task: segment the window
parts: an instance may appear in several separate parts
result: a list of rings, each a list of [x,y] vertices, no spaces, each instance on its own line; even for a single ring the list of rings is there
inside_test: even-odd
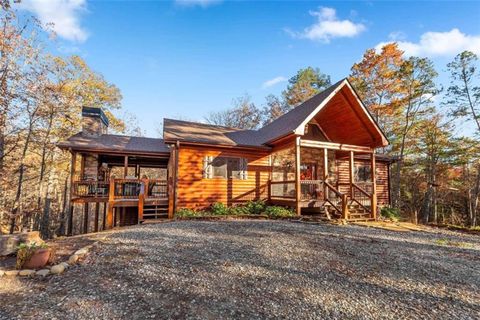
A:
[[[206,156],[204,162],[204,178],[245,179],[247,179],[247,163],[246,159],[233,157],[216,157]]]
[[[355,168],[355,181],[358,182],[371,182],[371,169],[370,165],[356,165]]]

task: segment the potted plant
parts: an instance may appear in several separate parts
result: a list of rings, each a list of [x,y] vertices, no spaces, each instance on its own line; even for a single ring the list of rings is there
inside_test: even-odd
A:
[[[19,245],[17,253],[17,257],[16,266],[18,270],[23,268],[30,269],[36,269],[44,267],[48,262],[51,256],[51,251],[45,243],[39,244],[33,242],[30,244],[23,243]]]

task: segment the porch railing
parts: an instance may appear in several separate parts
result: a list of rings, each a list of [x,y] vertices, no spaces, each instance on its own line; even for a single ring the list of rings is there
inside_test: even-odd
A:
[[[270,197],[274,198],[278,198],[291,200],[296,198],[295,193],[295,181],[289,180],[287,181],[270,181]]]
[[[167,180],[153,179],[149,180],[146,180],[145,184],[146,196],[148,198],[167,198],[168,196],[168,187]]]
[[[111,182],[113,184],[113,188],[114,192],[113,197],[115,199],[137,199],[141,193],[144,189],[144,185],[142,180],[136,179],[112,179]]]
[[[363,188],[365,187],[355,183],[352,184],[351,198],[352,202],[353,202],[357,204],[365,210],[365,211],[370,213],[371,211],[372,196],[373,196],[372,192],[369,192]]]
[[[92,180],[79,180],[73,182],[72,186],[73,190],[73,195],[78,197],[101,198],[108,198],[109,194],[109,182]]]
[[[347,211],[346,207],[347,207],[348,196],[345,194],[336,189],[334,186],[327,182],[325,182],[325,201],[329,203],[337,212],[341,214],[343,218],[346,218],[345,215]]]
[[[301,195],[300,199],[304,201],[307,200],[323,200],[324,198],[324,185],[323,180],[301,180],[300,183],[301,191],[300,195]]]
[[[142,195],[146,198],[154,198],[156,199],[168,197],[168,185],[167,180],[157,179],[110,179],[110,181],[82,180],[75,180],[72,184],[72,193],[74,197],[85,198],[112,198],[109,200],[132,199],[138,199]]]

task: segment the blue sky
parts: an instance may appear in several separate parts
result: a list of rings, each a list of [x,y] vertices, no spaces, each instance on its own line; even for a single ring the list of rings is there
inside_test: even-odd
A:
[[[70,0],[24,0],[22,6],[37,16],[44,22],[54,22],[58,36],[53,49],[57,54],[77,54],[82,56],[89,65],[122,90],[124,109],[136,115],[147,136],[157,136],[155,128],[165,117],[201,120],[210,112],[230,107],[232,98],[248,93],[259,106],[269,93],[278,94],[285,88],[287,79],[299,69],[308,66],[318,67],[335,81],[348,75],[352,64],[360,60],[364,50],[396,39],[408,53],[432,58],[440,72],[446,69],[446,64],[460,51],[468,49],[480,54],[480,2],[468,2],[360,1],[350,2],[330,1],[278,2],[270,1],[260,2],[196,0],[178,1],[103,1]],[[443,73],[438,81],[445,83],[447,78]]]

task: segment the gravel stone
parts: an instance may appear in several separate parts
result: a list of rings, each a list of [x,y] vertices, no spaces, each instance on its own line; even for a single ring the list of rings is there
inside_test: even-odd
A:
[[[430,229],[426,232],[399,232],[348,225],[308,224],[283,221],[245,221],[175,221],[167,223],[132,226],[112,232],[97,244],[79,265],[59,277],[51,277],[44,280],[25,278],[3,278],[0,287],[0,319],[279,319],[480,319],[480,237],[443,230]]]
[[[27,269],[22,269],[24,270],[20,270],[18,274],[20,276],[31,276],[35,275],[36,271],[35,270]]]

